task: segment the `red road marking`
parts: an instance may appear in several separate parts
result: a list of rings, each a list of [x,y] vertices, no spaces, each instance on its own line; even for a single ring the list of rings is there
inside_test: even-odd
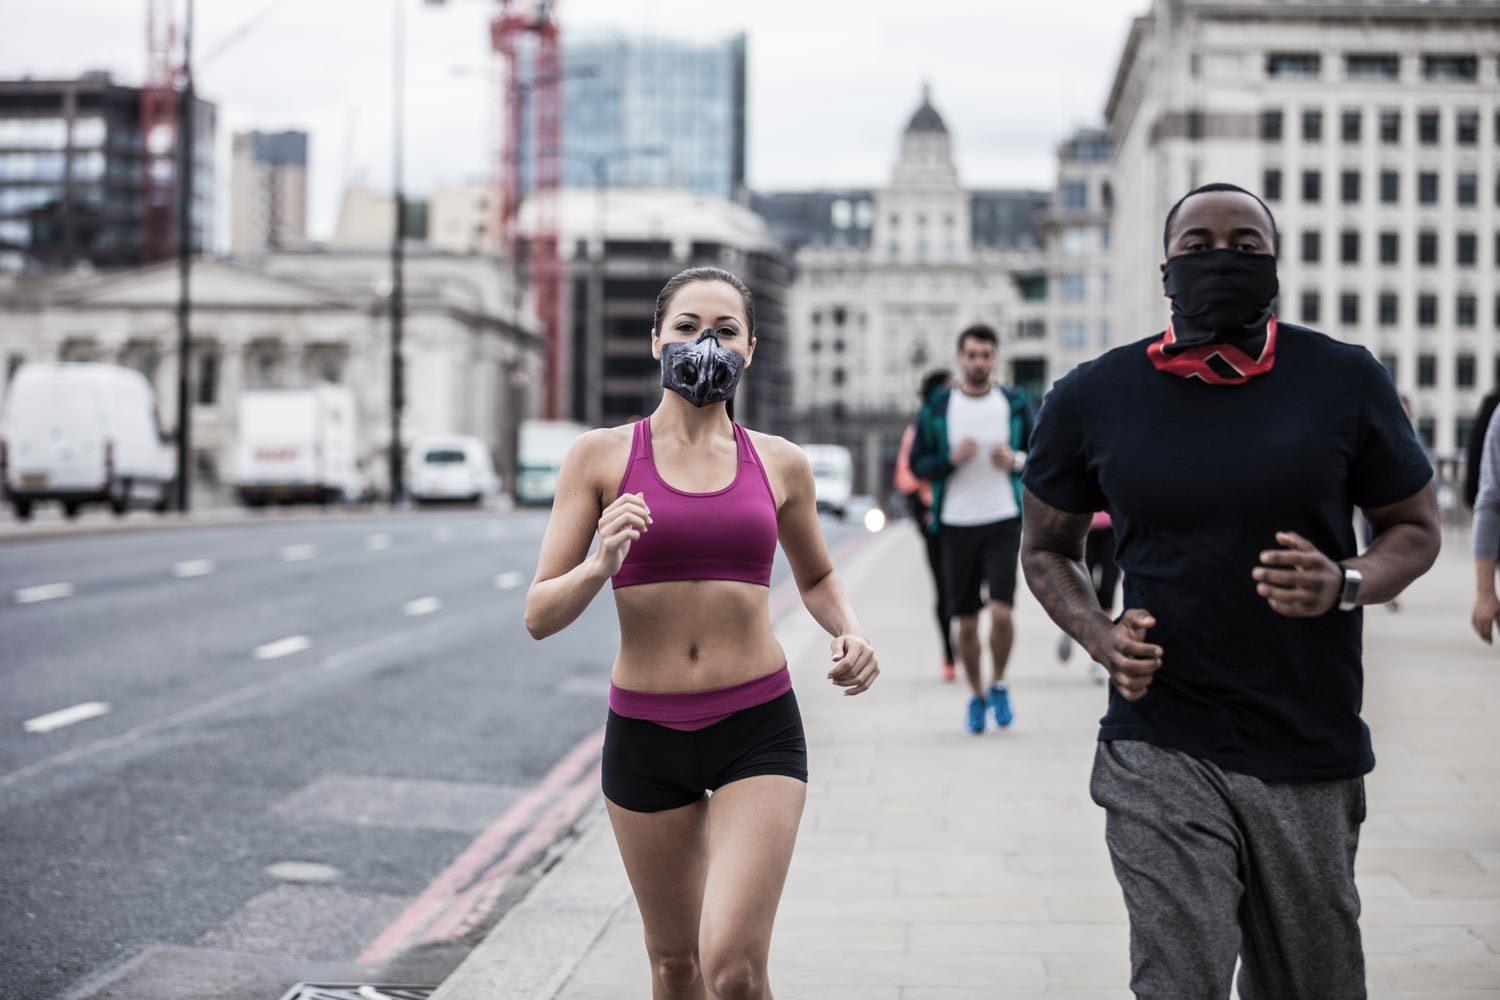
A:
[[[592,775],[590,767],[597,759],[602,748],[603,732],[601,728],[579,742],[547,774],[488,827],[413,900],[402,914],[367,946],[356,961],[365,964],[379,964],[394,956],[411,937],[420,931],[450,903],[453,898],[467,889],[485,870],[515,836],[525,830],[534,815],[584,774]]]

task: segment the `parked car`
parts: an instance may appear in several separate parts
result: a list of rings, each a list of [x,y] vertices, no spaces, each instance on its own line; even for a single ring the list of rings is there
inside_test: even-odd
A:
[[[484,506],[491,504],[499,493],[501,484],[488,448],[479,438],[466,436],[433,436],[417,439],[408,453],[408,479],[410,496],[418,503],[462,501]]]
[[[584,424],[566,421],[525,421],[520,429],[516,498],[518,503],[550,504],[555,494],[557,479],[563,458],[574,440],[588,429]]]
[[[59,501],[67,518],[76,517],[84,503],[105,503],[119,516],[135,505],[166,510],[176,469],[174,453],[159,429],[156,397],[149,381],[135,369],[100,363],[24,363],[15,371],[0,419],[0,483],[18,518],[29,518],[36,502]]]
[[[810,460],[814,477],[816,504],[819,511],[832,512],[842,519],[846,516],[853,488],[853,461],[849,449],[843,446],[828,444],[810,444],[803,447]]]
[[[347,387],[322,383],[312,388],[252,390],[241,393],[237,414],[234,486],[239,499],[251,507],[272,503],[354,501],[360,498],[362,485],[357,465],[356,419],[353,395]]]

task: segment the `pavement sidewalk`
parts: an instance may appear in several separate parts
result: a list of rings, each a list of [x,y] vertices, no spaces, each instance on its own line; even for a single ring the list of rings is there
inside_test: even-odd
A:
[[[772,984],[780,1000],[959,1000],[966,998],[1128,998],[1128,932],[1103,842],[1103,817],[1086,792],[1103,689],[1089,681],[1081,650],[1063,667],[1055,657],[1056,630],[1021,587],[1011,679],[1018,721],[1012,731],[973,737],[962,731],[963,687],[940,682],[927,574],[919,540],[909,524],[899,523],[840,567],[884,665],[880,683],[865,697],[842,699],[825,682],[826,639],[804,615],[792,615],[780,632],[790,658],[809,739],[811,774],[808,804],[777,924],[771,963]],[[1500,771],[1492,723],[1500,662],[1469,634],[1467,537],[1450,534],[1439,566],[1406,596],[1400,612],[1367,611],[1367,707],[1380,765],[1368,782],[1369,813],[1359,855],[1370,994],[1375,1000],[1500,998]],[[434,1000],[611,1000],[650,996],[642,928],[601,810],[574,846],[440,989]]]

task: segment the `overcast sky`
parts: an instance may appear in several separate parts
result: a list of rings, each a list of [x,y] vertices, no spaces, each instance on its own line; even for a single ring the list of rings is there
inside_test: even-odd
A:
[[[1145,10],[1149,0],[741,0],[560,0],[562,27],[611,27],[629,34],[711,38],[744,29],[749,35],[749,179],[759,189],[879,185],[889,172],[900,128],[917,103],[925,79],[953,134],[961,176],[971,186],[1050,186],[1055,144],[1075,126],[1098,123],[1131,17]],[[392,0],[197,0],[198,90],[219,107],[221,190],[227,190],[228,136],[237,129],[303,128],[311,132],[311,227],[314,238],[331,233],[342,188],[350,181],[389,185]],[[407,187],[414,192],[487,177],[493,100],[489,85],[488,0],[450,0],[443,6],[406,0],[408,67]],[[45,77],[106,68],[121,82],[138,84],[143,76],[145,0],[1,0],[0,75]],[[211,54],[252,20],[252,27],[216,55]],[[220,243],[228,242],[221,211]]]

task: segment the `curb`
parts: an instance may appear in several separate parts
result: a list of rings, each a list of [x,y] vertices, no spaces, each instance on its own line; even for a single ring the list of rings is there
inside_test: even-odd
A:
[[[521,901],[511,908],[439,987],[430,1000],[551,1000],[558,995],[621,908],[629,903],[630,888],[605,812],[601,795],[581,816],[575,828],[582,832],[570,846],[559,846],[559,858]],[[849,562],[839,573],[847,586],[864,576],[896,532],[887,530],[877,535],[855,536],[833,552],[836,564],[841,553]],[[786,617],[781,624],[789,661],[794,665],[808,656],[827,634],[807,616]]]
[[[174,513],[137,517],[116,521],[32,525],[14,522],[0,523],[0,546],[30,542],[139,533],[150,531],[179,531],[192,529],[312,523],[316,522],[413,517],[426,513],[411,509],[378,508],[347,510],[314,510],[283,513],[254,513],[233,509],[183,517]],[[464,509],[463,513],[477,516],[510,513],[499,509],[471,511]]]

